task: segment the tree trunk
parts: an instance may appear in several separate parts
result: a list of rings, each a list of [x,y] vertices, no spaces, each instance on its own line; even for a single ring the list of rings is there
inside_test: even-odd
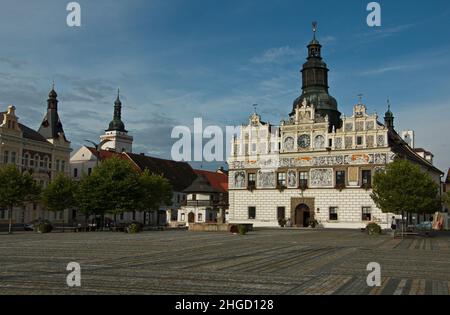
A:
[[[9,225],[8,234],[12,234],[12,218],[13,210],[13,206],[11,206],[9,210]]]

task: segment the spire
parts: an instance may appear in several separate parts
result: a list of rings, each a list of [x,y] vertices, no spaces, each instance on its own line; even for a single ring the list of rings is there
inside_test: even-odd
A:
[[[389,98],[387,101],[388,109],[388,110],[385,114],[384,121],[385,119],[385,126],[389,129],[394,129],[394,115],[391,110],[391,104]]]
[[[313,36],[313,41],[316,41],[316,35],[318,24],[315,20],[312,24]]]
[[[47,102],[47,112],[40,127],[38,131],[44,138],[49,139],[56,139],[60,137],[60,136],[64,137],[64,140],[67,141],[64,135],[64,130],[58,114],[58,104],[59,102],[57,98],[57,94],[55,90],[55,84],[53,80],[52,84],[52,88],[49,94]]]
[[[317,22],[313,22],[312,25],[313,34],[313,38],[309,44],[308,47],[308,59],[311,58],[317,58],[321,59],[321,47],[322,47],[319,42],[316,38],[316,34],[318,29],[318,24]]]
[[[125,130],[125,126],[121,119],[121,115],[122,103],[120,99],[120,89],[118,89],[117,97],[115,102],[114,103],[114,111],[113,120],[110,122],[109,127],[107,131],[113,131],[128,132]]]
[[[328,77],[329,70],[321,55],[321,45],[317,39],[317,35],[318,25],[316,21],[312,23],[313,38],[307,47],[308,51],[308,55],[306,63],[303,64],[302,73],[302,95],[295,100],[293,106],[293,111],[291,112],[291,116],[295,116],[295,109],[300,106],[305,102],[315,108],[315,113],[325,119],[327,115],[329,116],[330,130],[331,132],[333,126],[338,130],[341,126],[341,113],[339,112],[336,99],[329,94]]]
[[[258,104],[254,104],[252,105],[254,108],[254,114],[257,114],[257,110]]]

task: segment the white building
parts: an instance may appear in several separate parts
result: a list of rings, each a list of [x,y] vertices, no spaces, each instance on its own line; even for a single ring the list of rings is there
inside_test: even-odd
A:
[[[218,218],[220,215],[225,216],[225,213],[228,208],[228,178],[227,174],[220,172],[214,172],[199,170],[195,170],[197,177],[190,186],[183,191],[187,195],[187,199],[184,205],[178,210],[178,223],[181,225],[188,225],[194,223],[200,223],[205,224],[214,223],[218,223]]]
[[[321,56],[321,46],[315,37],[308,46],[308,58],[302,69],[303,93],[295,101],[289,118],[276,127],[262,121],[260,116],[256,113],[251,116],[248,124],[242,126],[240,136],[232,141],[232,153],[229,159],[229,185],[230,223],[252,223],[256,226],[278,226],[279,219],[288,219],[294,226],[307,227],[313,219],[325,228],[364,228],[368,222],[377,222],[385,228],[390,227],[393,214],[384,214],[378,209],[370,196],[373,173],[381,170],[397,156],[406,158],[420,165],[439,183],[442,172],[435,168],[429,160],[418,155],[394,130],[394,116],[389,108],[384,118],[384,123],[380,122],[377,114],[370,114],[362,101],[355,105],[351,117],[343,117],[338,110],[337,102],[328,92],[328,69]]]

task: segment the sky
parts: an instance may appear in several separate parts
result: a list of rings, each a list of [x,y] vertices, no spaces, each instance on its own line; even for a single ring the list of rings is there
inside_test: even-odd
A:
[[[255,103],[263,119],[277,125],[291,113],[293,100],[301,94],[300,69],[306,58],[306,47],[312,36],[311,23],[316,20],[319,24],[317,37],[323,46],[322,54],[330,69],[330,92],[338,101],[340,112],[349,116],[361,93],[369,112],[379,113],[381,121],[387,109],[387,99],[391,100],[397,131],[412,129],[416,134],[416,145],[435,153],[435,164],[445,172],[450,166],[449,122],[450,110],[450,2],[446,0],[422,1],[380,1],[383,26],[372,28],[366,24],[368,0],[333,1],[271,0],[78,0],[81,7],[81,27],[67,27],[67,0],[0,0],[0,111],[10,104],[16,106],[20,122],[37,129],[45,113],[48,94],[54,79],[60,102],[59,110],[66,134],[76,151],[86,139],[97,140],[112,119],[114,101],[119,87],[123,106],[122,117],[130,134],[134,136],[134,152],[170,159],[172,128],[179,125],[192,126],[195,117],[202,117],[205,125],[231,126],[246,123]],[[205,169],[219,165],[203,163]]]

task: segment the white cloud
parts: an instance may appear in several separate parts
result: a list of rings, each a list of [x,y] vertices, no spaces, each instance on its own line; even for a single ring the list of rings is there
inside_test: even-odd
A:
[[[295,49],[288,46],[281,47],[271,48],[265,51],[262,55],[252,58],[250,62],[258,64],[275,63],[282,63],[286,61],[292,61],[293,58],[300,58],[302,52],[298,49]]]

